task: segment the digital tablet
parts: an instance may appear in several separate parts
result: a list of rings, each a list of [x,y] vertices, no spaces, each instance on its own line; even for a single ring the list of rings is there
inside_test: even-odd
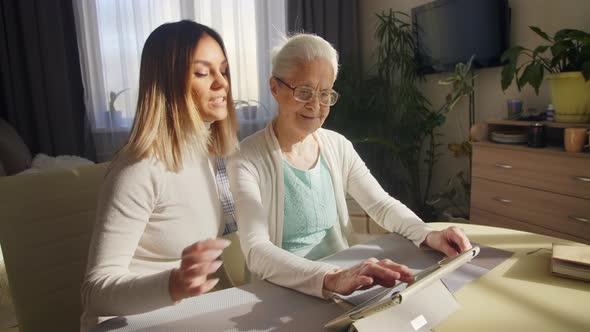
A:
[[[331,330],[343,330],[348,328],[348,326],[356,321],[399,304],[432,283],[437,281],[471,260],[478,255],[480,248],[476,246],[457,256],[445,258],[434,265],[416,274],[414,282],[410,284],[403,290],[394,292],[389,296],[384,296],[393,289],[388,288],[379,294],[332,320],[325,325],[325,328]],[[398,283],[394,288],[398,286]]]

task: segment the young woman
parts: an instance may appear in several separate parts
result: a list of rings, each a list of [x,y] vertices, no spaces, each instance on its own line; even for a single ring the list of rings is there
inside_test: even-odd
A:
[[[218,258],[229,242],[220,238],[224,229],[223,214],[215,179],[216,159],[235,151],[237,126],[230,86],[229,68],[222,39],[215,31],[203,25],[188,20],[161,25],[150,34],[143,48],[141,61],[139,94],[135,121],[128,142],[117,155],[111,165],[102,188],[97,210],[97,218],[91,243],[87,271],[82,288],[83,306],[82,329],[96,325],[98,317],[136,314],[169,305],[186,298],[208,292],[216,286],[228,286]],[[218,276],[210,278],[217,270]]]

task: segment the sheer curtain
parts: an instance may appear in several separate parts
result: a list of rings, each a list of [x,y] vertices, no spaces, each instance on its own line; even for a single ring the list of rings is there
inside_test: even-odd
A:
[[[271,66],[270,49],[280,41],[280,37],[286,33],[285,0],[74,0],[76,25],[85,93],[85,100],[95,138],[98,160],[108,160],[126,139],[134,118],[138,87],[141,50],[149,34],[158,26],[167,22],[189,19],[212,27],[223,36],[232,73],[232,92],[237,104],[240,123],[240,137],[244,137],[263,127],[272,117],[276,107],[268,87]]]

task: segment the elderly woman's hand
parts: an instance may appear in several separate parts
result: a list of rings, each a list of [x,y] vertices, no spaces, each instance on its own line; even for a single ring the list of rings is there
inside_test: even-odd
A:
[[[445,254],[450,257],[464,252],[472,247],[471,243],[466,236],[463,230],[456,226],[452,226],[440,231],[433,231],[429,233],[424,241],[424,244]]]
[[[375,285],[380,285],[386,287],[393,287],[398,279],[403,282],[409,282],[413,281],[414,277],[411,271],[407,266],[396,263],[388,259],[385,259],[380,261],[375,258],[368,258],[360,264],[351,268],[328,273],[324,278],[324,290],[344,295],[348,295],[358,289],[369,288]]]
[[[217,271],[223,262],[216,259],[221,255],[224,248],[228,247],[231,241],[223,239],[210,239],[195,243],[183,249],[180,267],[171,272],[169,280],[169,290],[171,298],[175,302],[186,298],[202,294],[211,290],[217,283],[220,279],[207,279],[207,276]]]

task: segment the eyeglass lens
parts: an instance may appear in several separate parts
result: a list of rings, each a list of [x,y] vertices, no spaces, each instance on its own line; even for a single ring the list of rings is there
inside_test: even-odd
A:
[[[299,86],[294,89],[294,98],[299,101],[304,102],[308,102],[313,99],[315,92],[314,90],[308,87],[303,86]],[[332,90],[330,91],[320,91],[318,96],[320,103],[327,106],[331,106],[335,104],[338,98],[338,94]]]

